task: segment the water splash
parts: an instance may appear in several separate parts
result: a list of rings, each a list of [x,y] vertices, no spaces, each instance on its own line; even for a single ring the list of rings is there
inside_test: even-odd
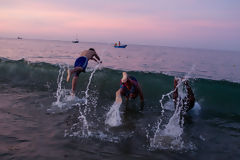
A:
[[[65,136],[64,134],[65,138],[67,136],[74,137],[72,136],[76,137],[79,137],[86,138],[90,136],[91,134],[91,132],[89,130],[89,126],[86,118],[79,109],[80,116],[79,114],[78,118],[78,122],[74,123],[71,127],[69,131],[67,130],[65,130]]]
[[[70,89],[66,89],[62,87],[63,77],[66,70],[66,66],[64,65],[59,65],[59,71],[57,79],[57,86],[58,84],[57,90],[55,95],[56,101],[52,103],[52,105],[47,111],[50,113],[56,113],[65,111],[70,109],[74,106],[80,103],[83,103],[84,99],[84,98],[82,99],[78,98],[78,97],[71,94],[71,90]]]
[[[86,138],[92,135],[92,133],[89,129],[89,124],[87,120],[88,113],[91,111],[90,107],[88,102],[89,94],[88,95],[90,85],[94,74],[98,68],[100,64],[97,64],[94,68],[89,78],[89,79],[85,93],[84,102],[81,106],[81,104],[78,104],[79,110],[78,122],[72,125],[72,127],[70,129],[70,133],[67,134],[70,136],[75,136],[79,137]]]
[[[195,102],[194,106],[191,111],[194,115],[198,116],[200,114],[201,108],[200,104],[197,102]]]
[[[83,105],[79,105],[79,111],[78,122],[71,126],[73,127],[70,128],[70,132],[65,131],[65,135],[71,136],[75,136],[85,138],[93,136],[94,137],[96,136],[95,133],[90,131],[89,127],[89,122],[87,121],[87,117],[95,115],[96,117],[96,114],[92,113],[89,116],[90,111],[93,111],[90,107],[98,105],[96,103],[96,99],[90,97],[88,92],[89,92],[90,87],[92,80],[93,77],[96,71],[99,67],[102,64],[98,63],[94,68],[90,75],[88,83],[86,89],[85,94],[85,98],[84,96],[85,101]],[[111,125],[117,125],[122,122],[121,121],[118,121],[111,123]],[[92,102],[93,104],[94,105],[90,105],[89,102]],[[119,105],[118,109],[120,107],[120,103]],[[101,136],[103,134],[100,134],[100,138]],[[106,50],[102,51],[105,52],[105,51]]]
[[[89,137],[91,134],[90,130],[89,132],[89,127],[86,117],[79,108],[79,114],[80,114],[78,118],[79,121],[77,125],[81,127],[82,128],[78,128],[78,136],[85,137]]]
[[[180,79],[178,84],[174,90],[162,96],[161,100],[159,101],[162,109],[161,114],[161,116],[157,124],[156,130],[154,134],[153,138],[150,138],[150,148],[155,149],[164,149],[177,150],[181,150],[190,148],[190,149],[194,148],[192,144],[191,143],[187,144],[184,142],[181,136],[183,133],[183,128],[184,120],[181,116],[181,112],[183,108],[183,103],[185,103],[181,100],[178,100],[174,103],[176,103],[176,107],[174,113],[166,125],[161,125],[163,121],[162,117],[164,116],[165,108],[167,108],[163,105],[163,101],[167,98],[168,98],[168,102],[173,99],[172,98],[172,94],[178,89],[178,94],[181,99],[184,99],[187,95],[187,91],[183,84],[185,84],[183,83],[189,79]],[[169,105],[169,102],[165,104]]]
[[[65,91],[67,90],[62,90],[62,86],[63,76],[65,71],[65,67],[63,65],[59,65],[59,72],[57,80],[58,87],[56,92],[56,96],[55,97],[57,98],[56,102],[53,102],[52,105],[55,106],[59,106],[57,107],[61,108],[66,104],[61,101],[65,94]]]
[[[105,124],[110,125],[108,126],[115,127],[121,125],[121,120],[120,113],[119,109],[121,105],[121,103],[115,102],[114,103],[111,107],[111,108],[107,114],[106,117]]]
[[[180,115],[181,108],[177,108],[179,109],[176,109],[173,115],[169,120],[169,122],[162,128],[160,128],[160,124],[158,124],[158,127],[155,133],[153,138],[151,139],[150,144],[151,147],[157,149],[165,149],[180,150],[184,148],[184,142],[181,137],[183,131]]]
[[[94,68],[93,72],[91,73],[87,87],[85,93],[85,97],[86,101],[85,99],[85,105],[87,105],[88,101],[89,94],[88,96],[89,87],[90,85],[94,74],[99,67],[100,66],[100,62],[99,64],[97,64]]]

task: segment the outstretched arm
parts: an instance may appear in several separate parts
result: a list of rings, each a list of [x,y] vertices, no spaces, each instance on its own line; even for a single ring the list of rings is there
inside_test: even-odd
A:
[[[94,58],[92,56],[91,60],[93,60],[98,63],[98,61]]]
[[[92,60],[93,60],[98,63],[102,63],[102,60],[101,62],[99,56],[95,53],[91,59]]]
[[[121,90],[122,89],[118,89],[118,91],[116,93],[116,97],[115,101],[118,103],[122,103]]]
[[[100,60],[100,58],[97,54],[96,52],[94,55],[97,59],[99,62]]]

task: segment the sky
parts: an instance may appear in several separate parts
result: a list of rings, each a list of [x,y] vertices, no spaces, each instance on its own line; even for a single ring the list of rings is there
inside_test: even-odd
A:
[[[95,42],[114,43],[120,40],[123,43],[129,44],[152,45],[180,47],[232,50],[240,51],[240,0],[123,0],[119,1],[111,0],[0,0],[0,37],[16,38],[18,36],[25,38],[59,40],[75,40],[77,36],[79,41],[88,42]]]

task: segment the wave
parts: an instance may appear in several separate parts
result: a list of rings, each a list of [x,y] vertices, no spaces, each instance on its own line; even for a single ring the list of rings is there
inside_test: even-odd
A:
[[[63,80],[61,85],[63,89],[71,89],[71,83],[66,82],[66,66],[56,64],[56,65],[43,62],[32,63],[22,59],[18,61],[1,58],[0,61],[0,83],[6,83],[13,87],[16,86],[44,91],[56,92],[58,85],[57,81],[60,69],[65,67],[65,71],[63,74]],[[226,81],[220,81],[205,79],[190,79],[189,80],[197,101],[202,107],[202,112],[209,111],[219,112],[240,114],[240,109],[238,106],[238,98],[240,94],[240,84]],[[173,90],[173,84],[174,76],[167,75],[162,73],[140,72],[131,71],[127,74],[135,76],[142,86],[146,105],[149,110],[159,110],[159,101],[163,95]],[[121,76],[121,70],[115,70],[108,68],[101,68],[96,71],[93,78],[90,86],[90,90],[93,90],[99,93],[98,97],[104,101],[113,102],[115,98],[115,93],[119,87]],[[85,91],[86,87],[88,84],[88,80],[91,74],[92,68],[88,68],[85,74],[81,72],[77,88],[79,95],[81,91]]]
[[[150,151],[158,150],[193,151],[198,149],[198,145],[210,137],[215,137],[216,133],[219,129],[224,129],[230,133],[238,135],[240,118],[239,120],[240,111],[238,104],[238,96],[240,92],[240,84],[224,81],[219,81],[204,79],[193,79],[189,78],[190,85],[195,95],[196,100],[194,108],[190,111],[191,115],[184,120],[184,127],[180,121],[180,112],[174,109],[174,104],[170,96],[167,96],[173,89],[174,76],[167,75],[159,73],[129,71],[128,74],[134,76],[142,86],[145,102],[144,109],[141,113],[135,110],[139,107],[139,100],[135,101],[130,101],[128,106],[129,112],[124,112],[125,107],[124,103],[120,105],[114,103],[115,97],[115,93],[119,87],[122,70],[116,70],[108,68],[100,68],[96,66],[93,68],[87,68],[86,73],[81,73],[78,82],[76,97],[70,95],[71,87],[71,83],[66,83],[66,72],[67,66],[58,64],[55,65],[43,62],[33,63],[24,60],[24,59],[16,61],[5,59],[1,59],[0,64],[0,85],[5,84],[9,85],[8,89],[11,90],[11,87],[22,87],[27,90],[41,91],[41,97],[44,93],[47,103],[43,102],[41,106],[46,106],[48,114],[55,114],[64,112],[71,113],[66,120],[68,126],[64,131],[64,137],[73,137],[98,139],[102,141],[118,143],[132,139],[140,145],[137,146],[146,146]],[[197,119],[201,119],[195,122],[196,126],[192,127],[190,122]],[[207,137],[205,134],[207,129],[208,131]]]

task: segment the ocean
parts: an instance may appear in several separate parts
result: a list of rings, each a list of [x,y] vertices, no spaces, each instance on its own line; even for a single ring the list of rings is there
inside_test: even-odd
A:
[[[15,39],[1,38],[0,43],[0,159],[22,159],[26,160],[39,159],[135,159],[143,160],[166,159],[194,159],[198,160],[207,159],[239,159],[240,140],[240,114],[239,101],[240,89],[240,51],[228,51],[158,46],[137,45],[129,44],[125,49],[113,47],[113,43],[103,43],[81,42],[75,44],[67,41],[34,40],[26,39],[19,40]],[[181,126],[179,113],[174,107],[172,96],[174,77],[183,77],[188,80],[196,99],[193,109],[188,112],[184,119],[184,123]],[[81,73],[78,80],[76,97],[71,96],[71,82],[66,82],[67,69],[72,68],[75,60],[79,56],[80,52],[93,47],[103,61],[102,65],[90,60],[85,73]],[[119,104],[115,102],[115,93],[119,88],[123,70],[135,77],[141,85],[144,97],[144,110],[140,111],[140,98]]]

